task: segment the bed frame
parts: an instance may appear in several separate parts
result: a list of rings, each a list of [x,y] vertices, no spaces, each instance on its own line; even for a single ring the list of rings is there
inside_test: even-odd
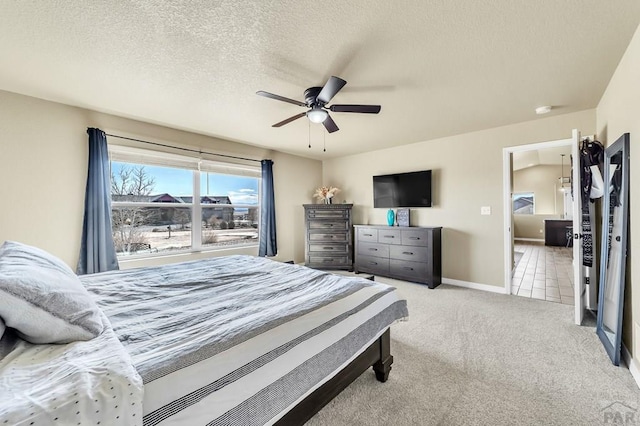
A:
[[[390,329],[388,329],[362,353],[348,365],[320,387],[310,394],[294,407],[279,420],[275,424],[279,426],[285,426],[302,425],[317,413],[329,402],[365,371],[372,366],[379,382],[386,382],[393,362],[393,357],[390,353]]]

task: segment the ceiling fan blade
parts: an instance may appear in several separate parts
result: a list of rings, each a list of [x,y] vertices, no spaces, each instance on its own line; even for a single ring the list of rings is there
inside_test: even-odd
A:
[[[302,117],[306,115],[306,112],[302,112],[304,113],[297,114],[282,121],[271,126],[274,127],[280,127],[289,123]]]
[[[256,94],[262,96],[273,99],[285,102],[304,107],[308,107],[305,103],[278,95],[263,91],[257,91]]]
[[[331,76],[318,95],[317,99],[325,104],[329,102],[344,86],[347,82],[340,78],[335,76]]]
[[[332,133],[339,130],[338,126],[336,124],[330,116],[326,116],[328,117],[323,121],[324,126],[329,133]]]
[[[334,112],[340,112],[361,113],[366,113],[375,114],[379,113],[381,109],[381,105],[349,105],[346,104],[342,105],[332,105],[329,109]]]

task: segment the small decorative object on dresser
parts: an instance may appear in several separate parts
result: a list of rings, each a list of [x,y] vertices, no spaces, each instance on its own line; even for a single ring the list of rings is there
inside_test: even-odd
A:
[[[317,269],[337,269],[352,270],[352,204],[305,204],[305,223],[306,227],[305,242],[305,266]]]
[[[328,186],[323,186],[315,189],[314,197],[324,204],[332,204],[332,199],[340,190],[339,188],[331,186],[327,187]]]
[[[362,272],[426,284],[432,289],[441,284],[441,227],[408,227],[401,229],[390,229],[386,226],[364,225],[354,225],[355,231],[355,238],[354,271],[358,273]]]
[[[396,216],[397,225],[401,227],[406,227],[410,226],[410,210],[408,209],[403,208],[401,209],[397,209]]]
[[[395,215],[393,210],[391,209],[389,209],[387,213],[387,224],[390,226],[394,226],[395,220]]]

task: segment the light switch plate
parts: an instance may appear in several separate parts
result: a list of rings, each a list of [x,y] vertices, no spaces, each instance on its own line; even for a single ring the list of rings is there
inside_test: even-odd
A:
[[[481,209],[481,215],[491,215],[491,207],[489,206],[482,206]]]

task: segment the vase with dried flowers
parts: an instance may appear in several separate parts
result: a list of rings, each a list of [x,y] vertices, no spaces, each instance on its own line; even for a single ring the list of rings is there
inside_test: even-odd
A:
[[[332,199],[340,190],[339,188],[331,186],[327,187],[328,186],[323,186],[316,189],[314,195],[319,201],[326,204],[332,204]]]

